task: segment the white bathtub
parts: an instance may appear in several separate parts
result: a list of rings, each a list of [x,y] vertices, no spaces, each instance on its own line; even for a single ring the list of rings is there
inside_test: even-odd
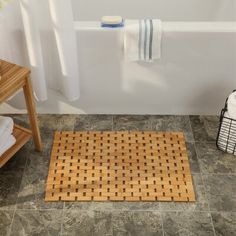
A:
[[[52,91],[47,102],[38,103],[38,111],[44,113],[100,113],[119,114],[123,113],[130,114],[219,114],[226,97],[236,86],[236,5],[235,0],[152,0],[138,1],[132,0],[128,1],[122,0],[116,2],[105,0],[98,1],[90,0],[72,0],[74,9],[75,21],[74,26],[78,37],[78,47],[81,94],[80,100],[71,103],[67,101],[59,94]],[[132,63],[124,60],[123,49],[123,29],[104,29],[100,28],[99,20],[101,15],[118,14],[131,19],[147,17],[162,18],[163,24],[162,58],[154,63]],[[19,109],[20,99],[17,97],[9,103]]]
[[[132,63],[124,60],[123,49],[123,34],[122,30],[101,29],[98,22],[75,22],[75,28],[78,33],[78,41],[80,62],[79,62],[81,77],[81,98],[77,105],[87,112],[92,113],[126,113],[149,114],[218,114],[228,93],[236,87],[236,26],[235,22],[163,22],[162,59],[154,63]]]

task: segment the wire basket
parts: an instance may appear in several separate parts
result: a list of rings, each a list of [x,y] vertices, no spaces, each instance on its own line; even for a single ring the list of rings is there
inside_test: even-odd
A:
[[[236,155],[236,120],[229,117],[228,118],[227,110],[228,112],[227,106],[228,98],[227,98],[225,103],[225,107],[222,109],[220,117],[220,125],[217,137],[216,144],[219,150],[221,150],[228,153]],[[232,91],[235,92],[236,90]]]

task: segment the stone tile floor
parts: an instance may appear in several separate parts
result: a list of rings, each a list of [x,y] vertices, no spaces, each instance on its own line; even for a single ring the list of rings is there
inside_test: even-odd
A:
[[[208,116],[147,116],[125,115],[39,115],[39,122],[44,145],[43,153],[38,153],[33,150],[33,142],[30,142],[17,153],[0,171],[0,235],[66,235],[70,236],[77,235],[96,235],[107,236],[111,235],[128,236],[133,235],[137,236],[162,235],[168,236],[177,235],[184,236],[203,235],[236,236],[236,157],[218,151],[215,146],[215,139],[218,127],[218,117]],[[111,202],[101,203],[89,202],[85,203],[79,202],[44,203],[44,192],[50,158],[50,152],[54,130],[144,130],[181,131],[185,132],[197,199],[196,203],[170,203],[159,202],[147,203],[141,202],[133,203],[121,202],[117,203]],[[17,124],[27,125],[27,117],[23,115],[12,115]]]

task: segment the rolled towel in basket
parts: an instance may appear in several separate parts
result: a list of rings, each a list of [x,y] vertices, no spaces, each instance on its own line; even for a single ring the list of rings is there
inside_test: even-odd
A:
[[[225,111],[222,115],[221,125],[220,128],[217,140],[217,144],[218,148],[228,153],[236,155],[236,120],[234,120],[230,117],[229,113]]]
[[[231,93],[229,97],[228,98],[227,105],[228,113],[230,118],[236,120],[236,91],[232,93]]]

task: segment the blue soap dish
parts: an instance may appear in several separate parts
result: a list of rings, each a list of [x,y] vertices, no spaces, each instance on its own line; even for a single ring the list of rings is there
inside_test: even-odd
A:
[[[124,25],[124,21],[122,17],[120,16],[103,16],[101,20],[101,27],[113,28],[117,28],[125,26]]]

